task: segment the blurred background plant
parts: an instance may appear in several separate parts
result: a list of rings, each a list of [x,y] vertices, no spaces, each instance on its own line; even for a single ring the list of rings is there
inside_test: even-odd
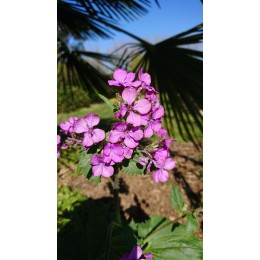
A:
[[[113,90],[107,86],[107,81],[116,67],[120,67],[137,72],[142,67],[151,74],[152,84],[161,94],[161,102],[167,110],[164,123],[171,136],[175,136],[177,131],[182,140],[190,140],[199,148],[199,141],[202,136],[203,102],[202,75],[202,51],[193,47],[202,42],[203,34],[201,24],[167,39],[154,44],[137,36],[132,32],[125,30],[119,23],[123,21],[132,22],[147,14],[151,8],[153,1],[159,9],[161,1],[143,0],[57,0],[58,16],[58,112],[67,112],[82,107],[87,107],[91,103],[99,101],[98,92],[109,97],[113,97]],[[123,33],[132,39],[130,43],[123,44],[109,54],[91,51],[86,48],[87,43],[94,40],[98,42],[101,39],[113,39],[115,32]]]

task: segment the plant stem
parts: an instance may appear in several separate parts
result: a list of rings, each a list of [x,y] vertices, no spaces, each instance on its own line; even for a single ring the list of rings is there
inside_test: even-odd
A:
[[[107,237],[106,241],[106,245],[104,258],[105,260],[109,260],[110,245],[111,241],[112,234],[113,230],[113,222],[111,222],[108,227]]]
[[[119,170],[115,165],[115,171],[113,177],[113,190],[114,208],[114,218],[110,224],[109,223],[107,235],[106,246],[104,257],[105,260],[109,260],[110,248],[111,240],[114,226],[119,225],[121,225],[120,209],[119,192],[119,181],[118,176]]]
[[[113,189],[114,202],[115,222],[119,224],[121,224],[120,209],[119,191],[119,183],[118,174],[118,170],[115,166],[114,182]]]

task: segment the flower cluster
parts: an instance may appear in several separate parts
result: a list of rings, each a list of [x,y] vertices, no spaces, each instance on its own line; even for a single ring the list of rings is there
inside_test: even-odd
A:
[[[105,133],[102,129],[94,128],[99,122],[100,118],[96,115],[92,113],[88,113],[84,118],[70,117],[68,121],[60,123],[61,132],[67,135],[66,143],[61,144],[61,138],[58,134],[57,145],[57,157],[61,156],[60,155],[60,149],[67,149],[70,147],[74,147],[78,145],[82,145],[85,150],[92,146],[92,145],[100,142],[105,139]]]
[[[119,259],[122,260],[135,260],[148,259],[152,259],[153,257],[153,255],[151,254],[147,254],[143,255],[143,253],[142,249],[138,246],[134,246],[130,253],[126,253]]]
[[[172,170],[175,166],[175,161],[170,157],[169,147],[173,139],[168,138],[167,130],[162,128],[162,118],[164,115],[164,108],[160,103],[157,94],[159,94],[151,85],[151,78],[148,73],[144,73],[141,68],[138,74],[138,80],[134,81],[135,77],[135,73],[129,73],[122,69],[116,69],[113,75],[114,80],[109,80],[108,82],[110,86],[120,87],[119,92],[120,97],[119,104],[119,110],[115,113],[115,117],[122,121],[115,124],[110,132],[108,140],[108,144],[123,147],[124,150],[128,149],[129,156],[133,154],[134,148],[139,154],[142,153],[144,157],[139,157],[139,163],[147,167],[146,168],[147,172],[151,172],[151,166],[155,169],[153,174],[154,182],[164,182],[168,180],[169,176],[167,170]],[[150,148],[141,150],[139,146],[139,143],[142,138],[150,138],[155,134],[161,139],[155,142]]]
[[[175,161],[170,156],[169,147],[173,139],[168,138],[167,130],[162,128],[162,118],[164,115],[164,108],[160,103],[157,94],[159,94],[151,85],[151,77],[141,69],[138,74],[138,80],[135,81],[135,73],[129,73],[123,69],[116,69],[113,74],[114,80],[109,80],[108,85],[118,88],[118,99],[115,105],[115,118],[120,121],[114,124],[104,144],[100,150],[100,154],[92,156],[91,160],[92,170],[92,174],[96,176],[111,177],[114,173],[114,165],[120,163],[125,159],[131,159],[135,153],[139,155],[139,163],[143,165],[148,173],[153,171],[153,178],[155,182],[164,182],[168,180],[169,176],[167,170],[172,170],[175,166]],[[86,149],[93,145],[102,141],[105,139],[105,133],[102,129],[94,128],[100,121],[98,116],[91,113],[82,118],[71,117],[68,122],[60,123],[61,130],[64,134],[71,135],[67,140],[67,146],[62,146],[58,143],[58,149],[65,149],[69,146],[76,144],[80,144]],[[141,149],[140,141],[144,138],[151,138],[154,134],[159,139],[155,141],[149,146]],[[83,139],[79,138],[79,135],[83,135]]]

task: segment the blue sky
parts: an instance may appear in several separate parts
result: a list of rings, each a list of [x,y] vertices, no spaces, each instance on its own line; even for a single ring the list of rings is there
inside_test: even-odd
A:
[[[158,7],[154,0],[148,14],[141,17],[137,20],[132,22],[126,22],[122,20],[120,24],[120,27],[138,36],[147,40],[152,43],[155,43],[170,37],[176,34],[195,26],[203,21],[203,6],[200,0],[159,0],[161,8]],[[111,40],[105,40],[99,39],[95,41],[87,41],[85,46],[87,50],[98,51],[106,53],[126,42],[132,42],[133,40],[124,34],[115,32],[115,37]]]

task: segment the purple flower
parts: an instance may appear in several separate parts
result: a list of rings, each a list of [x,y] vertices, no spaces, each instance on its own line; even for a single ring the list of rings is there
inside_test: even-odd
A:
[[[84,133],[84,137],[82,143],[85,147],[89,147],[92,145],[101,141],[105,138],[105,133],[103,130],[99,129],[93,129],[93,127],[97,125],[99,123],[100,119],[98,116],[92,113],[90,113],[83,118],[78,119],[74,126],[74,131],[79,134]]]
[[[168,133],[166,129],[162,128],[157,132],[157,134],[158,136],[164,138],[168,138]]]
[[[150,91],[154,93],[159,94],[159,92],[157,92],[151,85],[150,87],[151,81],[151,76],[147,73],[143,73],[143,69],[141,68],[139,71],[138,76],[141,83],[141,87],[139,88],[138,89],[138,93],[140,93],[142,89],[147,89],[145,90]]]
[[[61,157],[60,156],[61,141],[61,138],[58,134],[57,137],[57,158]]]
[[[137,147],[139,142],[138,141],[143,138],[143,131],[138,127],[133,127],[132,129],[128,130],[127,128],[127,124],[125,123],[116,123],[111,131],[109,136],[108,141],[112,143],[117,143],[123,140],[124,144],[129,148],[133,148]]]
[[[154,119],[154,114],[151,115],[151,118],[149,114],[148,114],[140,116],[142,117],[142,125],[143,125],[147,127],[144,129],[144,137],[149,138],[153,135],[154,132],[158,132],[161,128],[162,127],[162,123],[161,119]]]
[[[138,81],[134,82],[133,81],[135,77],[135,73],[129,72],[131,73],[127,73],[127,71],[119,68],[120,69],[116,69],[113,74],[114,80],[109,80],[108,83],[111,86],[120,86],[129,87],[127,86],[137,87],[142,83]]]
[[[108,141],[112,143],[116,143],[121,141],[125,138],[125,134],[127,130],[127,124],[122,122],[118,122],[114,124],[113,128],[110,132],[110,134],[108,140]]]
[[[133,124],[133,126],[140,126],[142,123],[142,119],[140,114],[144,114],[148,113],[151,109],[151,103],[146,99],[139,99],[133,106],[133,102],[135,101],[137,93],[135,89],[131,88],[125,88],[123,92],[122,93],[122,98],[127,102],[127,106],[121,102],[120,107],[120,113],[121,117],[124,117],[128,110],[129,113],[127,117],[126,122],[130,124]],[[140,113],[135,113],[138,112]]]
[[[70,134],[74,132],[74,125],[78,119],[77,117],[71,117],[70,116],[69,121],[64,122],[60,123],[60,128],[63,130],[60,130],[66,134]]]
[[[132,148],[133,148],[137,147],[139,143],[138,141],[142,139],[143,137],[143,131],[138,127],[134,127],[128,131],[125,136],[124,143],[127,147]]]
[[[151,76],[147,73],[143,73],[143,69],[142,67],[139,71],[138,75],[139,79],[142,83],[142,87],[143,85],[146,86],[150,86],[151,82]]]
[[[133,149],[130,148],[126,146],[124,146],[124,157],[128,159],[131,159],[133,153]]]
[[[109,143],[107,143],[104,148],[103,150],[104,162],[109,163],[112,161],[116,163],[123,161],[124,157],[124,149],[121,145]]]
[[[104,162],[104,158],[100,156],[94,155],[93,157],[92,155],[91,161],[90,161],[92,165],[92,172],[93,176],[100,176],[107,177],[107,178],[112,176],[114,172],[114,168],[108,163]]]
[[[160,160],[154,161],[155,168],[156,166],[159,170],[154,171],[153,176],[154,182],[165,182],[167,181],[169,177],[169,173],[165,170],[172,170],[175,166],[175,160],[172,159],[172,158],[168,158],[164,160],[162,159],[158,159]]]
[[[159,101],[158,96],[157,98],[156,94],[160,93],[154,90],[149,90],[151,91],[147,91],[145,94],[146,99],[150,101],[152,105],[152,107],[158,108],[160,104]]]
[[[168,138],[168,134],[166,129],[161,128],[160,130],[155,133],[158,135],[158,136],[163,138],[163,142],[162,140],[164,146],[168,148],[169,148],[172,142],[176,141],[176,139],[170,138]]]
[[[150,259],[154,257],[152,256],[154,255],[150,254],[143,255],[143,253],[142,249],[138,246],[136,246],[138,245],[134,246],[130,253],[126,253],[119,259],[122,260],[133,260]]]
[[[158,148],[155,150],[154,157],[155,160],[165,160],[166,158],[170,156],[170,154],[167,148],[168,147],[161,147],[159,148]]]
[[[164,107],[161,105],[160,104],[158,108],[153,107],[152,110],[152,118],[155,119],[153,120],[158,119],[164,116]]]

